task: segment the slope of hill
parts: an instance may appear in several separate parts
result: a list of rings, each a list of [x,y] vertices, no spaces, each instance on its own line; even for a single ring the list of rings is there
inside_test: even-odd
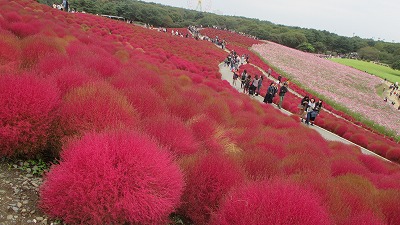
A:
[[[172,212],[197,224],[231,224],[232,215],[240,215],[235,221],[252,221],[264,224],[333,224],[366,221],[386,224],[399,223],[400,197],[400,166],[360,153],[359,149],[335,142],[327,142],[316,132],[300,125],[296,118],[288,117],[268,105],[262,105],[237,92],[226,82],[219,80],[218,63],[226,56],[224,52],[211,43],[188,39],[88,14],[67,14],[28,0],[7,1],[0,0],[0,71],[0,104],[6,107],[0,108],[0,156],[27,158],[42,155],[60,156],[59,163],[51,167],[40,190],[39,206],[48,216],[60,219],[69,224],[85,223],[90,224],[166,224]]]
[[[296,48],[303,51],[332,54],[346,54],[357,52],[362,59],[371,60],[377,60],[394,66],[399,70],[400,60],[400,43],[391,43],[380,40],[375,42],[373,39],[365,39],[358,37],[343,37],[325,30],[307,29],[274,24],[270,22],[247,18],[234,16],[224,16],[208,13],[151,3],[134,0],[69,0],[70,7],[82,11],[98,14],[116,15],[124,17],[129,20],[133,20],[150,24],[156,27],[160,26],[169,27],[186,27],[190,25],[217,26],[249,34],[264,40],[269,40],[292,48]],[[49,0],[38,0],[50,5],[54,3]]]

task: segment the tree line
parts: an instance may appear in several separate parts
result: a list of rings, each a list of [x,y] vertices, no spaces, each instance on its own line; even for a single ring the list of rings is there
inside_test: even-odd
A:
[[[357,36],[353,37],[340,36],[325,30],[320,30],[281,25],[279,25],[266,21],[236,16],[226,16],[174,7],[153,3],[148,3],[135,0],[69,0],[70,7],[79,11],[83,11],[95,14],[104,14],[124,17],[129,20],[137,21],[155,26],[168,27],[186,27],[190,25],[216,26],[233,30],[255,36],[260,39],[272,41],[289,47],[312,53],[349,55],[357,51],[357,58],[369,61],[376,61],[390,65],[393,69],[400,69],[400,43],[393,43],[370,39],[361,38]],[[50,0],[38,0],[39,2],[50,5],[54,2]]]

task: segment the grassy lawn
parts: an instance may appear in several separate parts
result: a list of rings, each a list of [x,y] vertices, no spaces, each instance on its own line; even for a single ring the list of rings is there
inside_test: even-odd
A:
[[[359,70],[364,71],[382,78],[386,78],[388,81],[395,82],[399,82],[400,84],[400,70],[394,70],[389,67],[387,67],[368,62],[357,60],[351,59],[347,59],[333,58],[332,61],[337,62],[344,65],[350,66]]]

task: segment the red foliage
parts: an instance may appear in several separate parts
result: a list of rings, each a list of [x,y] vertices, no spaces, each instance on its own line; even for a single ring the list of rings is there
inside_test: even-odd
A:
[[[162,146],[164,146],[179,156],[195,153],[198,149],[198,145],[191,130],[182,122],[182,120],[176,117],[165,114],[160,114],[154,117],[150,117],[142,122],[143,129],[149,134],[154,137],[159,141]]]
[[[370,172],[374,173],[387,174],[385,175],[391,174],[391,172],[395,169],[395,165],[393,163],[387,162],[375,156],[370,155],[366,155],[362,154],[363,155],[359,155],[358,158],[364,165],[364,166],[368,168]]]
[[[60,102],[60,94],[55,84],[46,80],[37,78],[32,75],[1,75],[0,81],[0,156],[15,156],[30,157],[40,152],[43,152],[48,141],[54,131],[50,129],[57,116],[57,112]]]
[[[248,177],[253,180],[262,180],[269,179],[272,177],[281,175],[279,164],[279,158],[272,153],[261,150],[257,150],[251,151],[246,152],[243,156],[243,166],[246,172]]]
[[[286,224],[290,225],[297,224],[308,224],[312,225],[317,224],[331,224],[326,208],[322,204],[320,198],[315,194],[295,184],[278,180],[271,182],[265,182],[253,183],[234,189],[221,205],[220,209],[214,218],[212,224],[220,225],[237,224]]]
[[[97,77],[93,77],[86,73],[83,69],[71,68],[65,68],[63,69],[53,73],[53,77],[54,77],[57,83],[57,85],[61,91],[62,95],[64,95],[69,91],[75,88],[83,86],[91,82],[95,82],[96,78]]]
[[[333,160],[331,164],[332,176],[337,176],[344,175],[348,173],[351,173],[361,175],[365,175],[369,173],[369,170],[362,164],[358,161],[350,159],[344,158]]]
[[[352,225],[356,224],[369,225],[380,225],[385,224],[382,220],[377,217],[371,212],[360,212],[355,215],[351,216],[347,221],[342,224],[345,225]]]
[[[397,163],[400,163],[400,148],[392,148],[388,150],[386,154],[386,158],[393,161]]]
[[[40,206],[50,216],[60,218],[70,224],[122,224],[128,223],[137,224],[158,224],[165,223],[168,216],[178,205],[184,184],[182,174],[167,152],[161,149],[147,137],[134,132],[122,133],[87,134],[80,140],[73,143],[63,151],[60,164],[53,166],[45,178],[45,182],[40,190],[41,199]]]
[[[0,65],[3,65],[8,63],[17,62],[20,60],[21,51],[18,38],[11,34],[6,32],[1,32],[0,30]]]
[[[36,65],[37,62],[41,59],[47,55],[60,53],[62,50],[62,46],[59,45],[54,39],[50,39],[46,38],[43,36],[31,36],[33,37],[28,37],[24,39],[23,38],[22,47],[22,58],[21,67],[25,69],[29,69]]]
[[[241,171],[238,168],[226,155],[214,154],[202,158],[191,168],[186,172],[187,178],[186,182],[187,186],[184,192],[182,199],[183,204],[181,208],[185,215],[192,219],[195,224],[207,224],[209,221],[211,216],[218,208],[221,200],[233,186],[240,184],[243,180],[243,176]]]
[[[98,82],[94,83],[90,83],[84,86],[74,89],[67,94],[61,107],[61,124],[67,135],[81,134],[86,131],[99,131],[107,129],[111,129],[125,127],[133,127],[138,125],[138,116],[134,109],[125,96],[116,90],[110,85],[104,82]]]
[[[160,114],[164,113],[168,111],[166,104],[159,94],[153,90],[150,86],[142,85],[125,91],[127,97],[130,102],[135,109],[143,118]]]
[[[22,38],[36,34],[40,32],[42,24],[35,21],[31,21],[28,23],[22,22],[18,22],[12,23],[8,26],[9,30],[16,34],[17,36]]]
[[[379,200],[379,205],[385,217],[385,220],[386,224],[400,224],[400,216],[398,212],[400,211],[400,194],[399,190],[384,190],[386,191],[381,191],[378,195],[380,202]]]

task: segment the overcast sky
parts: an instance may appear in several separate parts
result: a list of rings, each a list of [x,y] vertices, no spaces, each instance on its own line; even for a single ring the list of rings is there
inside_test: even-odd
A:
[[[241,16],[269,21],[278,24],[325,30],[341,35],[350,37],[354,35],[364,38],[371,38],[383,40],[389,42],[400,42],[400,1],[395,0],[305,0],[202,0],[203,10],[224,15],[230,15]],[[198,0],[143,0],[147,2],[153,2],[185,8],[196,8]]]

